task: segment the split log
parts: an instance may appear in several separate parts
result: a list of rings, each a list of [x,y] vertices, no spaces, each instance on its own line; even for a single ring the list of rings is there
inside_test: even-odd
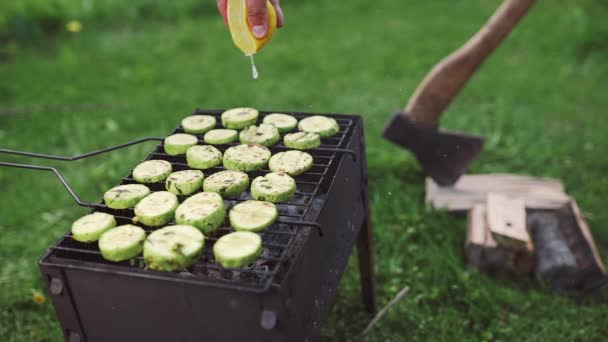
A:
[[[514,251],[501,246],[496,241],[492,236],[487,224],[485,204],[478,204],[473,207],[469,214],[469,223],[466,242],[465,243],[465,255],[469,266],[474,269],[490,273],[528,273],[533,269],[534,261],[531,251]]]
[[[476,204],[485,204],[487,194],[491,192],[500,194],[509,197],[518,197],[523,199],[527,208],[546,209],[558,209],[571,200],[564,191],[563,184],[559,180],[508,174],[486,174],[482,175],[464,175],[451,187],[440,187],[428,177],[426,181],[426,202],[436,209],[446,209],[450,211],[469,211]]]
[[[535,248],[535,258],[536,262],[535,275],[540,282],[549,286],[554,290],[560,290],[571,289],[576,286],[577,266],[576,259],[569,247],[565,237],[560,228],[560,224],[556,211],[542,211],[528,214],[528,226],[531,233]]]
[[[502,195],[494,193],[489,193],[486,202],[488,226],[493,238],[503,247],[512,250],[524,251],[531,253],[533,249],[531,239],[527,231],[526,218],[526,209],[523,199],[519,198],[508,198]]]
[[[536,277],[541,283],[545,284],[555,291],[560,292],[565,291],[583,293],[594,291],[604,286],[608,281],[605,268],[599,256],[589,229],[576,204],[574,200],[558,210],[546,211],[528,211],[528,224],[535,247],[535,257],[537,266],[534,272]]]

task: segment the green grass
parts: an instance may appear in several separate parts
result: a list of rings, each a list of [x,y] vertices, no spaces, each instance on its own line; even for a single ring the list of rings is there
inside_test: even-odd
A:
[[[352,259],[342,281],[330,319],[323,332],[324,339],[377,341],[420,340],[598,340],[607,337],[606,296],[578,301],[541,290],[529,279],[495,279],[469,271],[462,265],[465,219],[424,207],[423,175],[413,157],[380,138],[380,132],[389,114],[403,105],[429,68],[474,33],[498,5],[497,1],[437,1],[421,2],[352,0],[346,5],[340,1],[285,2],[286,26],[257,58],[261,80],[251,80],[248,61],[235,50],[219,18],[211,9],[197,17],[176,22],[147,20],[128,24],[85,23],[81,34],[62,33],[34,47],[11,46],[9,59],[0,64],[0,147],[69,155],[140,137],[164,135],[195,107],[205,108],[245,106],[300,111],[358,113],[365,118],[380,304],[384,305],[405,285],[412,291],[388,313],[364,339],[359,336],[370,319],[360,304],[356,260]],[[571,2],[539,2],[517,30],[491,58],[452,105],[443,122],[447,128],[485,135],[488,143],[473,172],[510,172],[560,178],[586,214],[601,253],[608,254],[608,212],[604,208],[608,194],[608,121],[605,116],[608,105],[608,48],[595,36],[589,45],[582,11]],[[0,168],[0,341],[60,341],[61,334],[50,303],[34,304],[31,290],[44,291],[35,261],[87,210],[77,207],[51,174]],[[59,166],[83,200],[95,201],[152,148],[151,144],[70,164],[1,156],[4,160]]]

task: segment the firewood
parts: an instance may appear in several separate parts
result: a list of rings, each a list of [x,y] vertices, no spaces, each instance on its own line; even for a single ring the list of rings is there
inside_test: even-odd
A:
[[[541,283],[548,285],[552,289],[560,292],[565,291],[583,294],[597,290],[608,283],[605,268],[599,255],[589,229],[575,202],[572,201],[558,210],[548,211],[534,211],[528,214],[528,222],[536,248],[535,258],[538,266],[534,273]]]
[[[519,198],[508,198],[499,194],[493,193],[489,193],[487,197],[486,207],[487,211],[486,215],[489,229],[494,239],[502,246],[508,249],[520,251],[532,252],[532,247],[531,240],[526,227],[526,211],[523,199]]]
[[[486,174],[482,175],[464,175],[451,187],[440,187],[428,177],[426,181],[426,202],[435,208],[453,211],[468,211],[476,204],[485,203],[487,194],[491,192],[501,194],[508,197],[516,197],[523,198],[527,208],[544,209],[557,209],[570,201],[564,190],[563,184],[559,180],[508,174]]]
[[[570,249],[563,233],[560,227],[559,219],[555,211],[541,211],[528,214],[528,225],[531,232],[535,248],[535,255],[536,263],[535,276],[540,282],[549,286],[554,290],[571,289],[576,286],[577,268],[576,258]]]
[[[465,253],[468,265],[474,269],[491,273],[527,273],[531,271],[533,267],[533,260],[531,252],[527,250],[523,251],[513,251],[499,245],[494,239],[488,228],[486,216],[486,209],[484,204],[478,204],[473,207],[469,214],[469,223],[467,237],[465,244]]]

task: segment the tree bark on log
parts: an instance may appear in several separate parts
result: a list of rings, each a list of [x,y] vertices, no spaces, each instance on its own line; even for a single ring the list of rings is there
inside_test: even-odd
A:
[[[560,223],[556,212],[541,211],[528,214],[527,220],[529,229],[531,233],[535,251],[536,267],[534,272],[537,279],[542,283],[557,291],[572,289],[576,287],[577,279],[577,263],[575,255],[571,251],[565,236],[560,228]]]

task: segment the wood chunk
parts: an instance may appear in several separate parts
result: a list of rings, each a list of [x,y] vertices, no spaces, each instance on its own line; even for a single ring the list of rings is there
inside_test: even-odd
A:
[[[521,199],[510,199],[504,196],[494,193],[489,193],[487,197],[487,219],[489,230],[496,241],[503,247],[514,250],[532,252],[531,244],[531,240],[526,227],[526,215],[524,201]]]
[[[466,242],[465,243],[465,253],[467,264],[474,269],[491,273],[528,273],[532,270],[534,261],[531,253],[527,251],[523,252],[518,252],[507,249],[499,245],[494,239],[488,228],[486,216],[486,209],[484,204],[478,204],[473,207],[469,214],[469,222]]]
[[[485,206],[482,204],[478,204],[473,207],[469,213],[469,228],[467,233],[467,237],[465,245],[474,244],[479,245],[483,245],[486,239],[485,224]]]
[[[481,268],[482,251],[485,245],[486,238],[485,219],[485,207],[481,204],[476,205],[470,210],[468,218],[468,225],[467,236],[465,242],[465,251],[467,262],[472,268],[477,269]]]
[[[571,202],[571,210],[574,215],[580,230],[580,232],[585,240],[593,256],[593,258],[598,268],[600,273],[606,275],[606,270],[598,251],[588,226],[582,215],[578,206],[573,199]]]
[[[535,275],[538,281],[549,286],[554,290],[560,290],[575,289],[577,281],[577,263],[575,255],[571,251],[565,235],[560,226],[560,218],[557,211],[553,210],[549,211],[542,211],[531,213],[528,218],[528,224],[536,247],[535,252],[536,264]]]
[[[426,202],[435,208],[453,211],[468,211],[476,204],[485,203],[487,194],[491,192],[500,194],[509,197],[522,197],[527,208],[548,209],[557,209],[569,202],[569,197],[565,194],[563,184],[559,181],[554,179],[540,178],[510,174],[486,174],[484,175],[463,175],[453,187],[440,187],[428,177],[426,181]]]
[[[605,268],[599,255],[588,227],[576,204],[573,200],[558,210],[530,210],[528,217],[528,224],[535,246],[535,256],[537,263],[535,275],[539,282],[548,286],[555,291],[572,291],[580,293],[590,293],[606,285],[608,281]]]
[[[572,225],[578,228],[574,234],[569,233],[570,241],[570,247],[577,258],[577,263],[580,280],[578,290],[584,293],[593,293],[604,287],[608,284],[608,278],[605,267],[600,257],[589,229],[576,203],[573,200],[571,204],[568,208],[569,212],[574,216],[574,220],[576,224]],[[571,238],[578,236],[578,238]]]

